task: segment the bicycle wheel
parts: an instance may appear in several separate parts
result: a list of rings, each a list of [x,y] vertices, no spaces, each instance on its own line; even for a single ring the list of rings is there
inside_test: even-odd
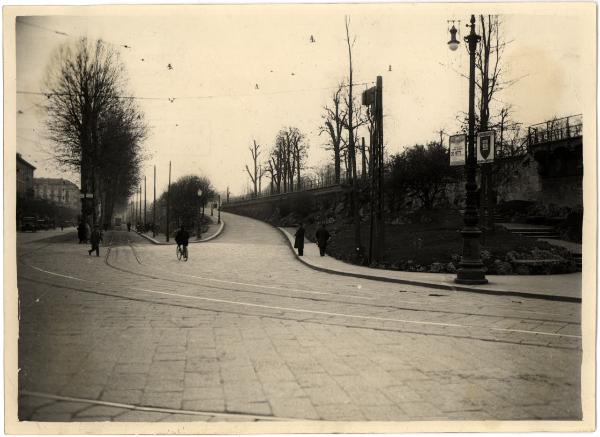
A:
[[[182,251],[180,247],[176,247],[176,251],[177,259],[180,260],[181,260],[182,256]]]
[[[187,246],[184,246],[183,251],[183,257],[184,261],[187,261],[188,259],[188,250]]]

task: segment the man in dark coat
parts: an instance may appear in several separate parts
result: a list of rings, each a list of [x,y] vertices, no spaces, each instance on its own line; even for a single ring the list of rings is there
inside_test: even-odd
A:
[[[87,252],[91,256],[92,251],[96,251],[96,255],[99,256],[99,247],[100,241],[102,241],[103,240],[101,230],[100,230],[98,225],[95,225],[94,229],[91,233],[90,242],[91,240],[91,249]]]
[[[321,257],[322,256],[326,255],[325,254],[327,243],[330,237],[330,235],[326,228],[324,222],[318,230],[317,229],[316,236],[317,244],[319,248]]]
[[[302,223],[300,223],[298,229],[295,234],[295,239],[294,248],[298,248],[298,254],[299,256],[303,256],[304,243],[305,234],[305,230]]]

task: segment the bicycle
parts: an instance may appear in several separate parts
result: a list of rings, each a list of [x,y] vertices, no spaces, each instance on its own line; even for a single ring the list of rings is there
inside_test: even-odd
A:
[[[184,262],[188,260],[188,251],[187,246],[181,245],[177,245],[176,250],[177,259],[180,260],[183,258]]]

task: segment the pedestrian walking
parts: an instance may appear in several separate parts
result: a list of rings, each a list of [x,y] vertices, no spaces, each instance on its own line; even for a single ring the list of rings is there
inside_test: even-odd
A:
[[[295,239],[294,248],[297,248],[299,256],[303,256],[304,242],[305,234],[305,230],[302,223],[300,223],[298,229],[295,234]]]
[[[320,252],[320,256],[324,256],[325,254],[327,243],[330,237],[330,233],[326,230],[325,223],[323,223],[316,233],[316,239]]]
[[[131,222],[127,222],[127,231],[130,232],[131,230]]]
[[[99,258],[99,247],[100,241],[103,241],[102,234],[100,229],[98,225],[95,225],[94,230],[92,231],[90,239],[91,243],[91,249],[87,252],[91,256],[92,251],[96,251],[96,254]]]

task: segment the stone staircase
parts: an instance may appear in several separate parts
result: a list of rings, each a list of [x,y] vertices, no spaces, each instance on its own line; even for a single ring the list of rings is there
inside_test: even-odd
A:
[[[561,237],[555,230],[552,226],[538,225],[523,224],[513,223],[497,223],[496,224],[506,229],[510,232],[516,234],[526,237],[533,238],[558,239]]]
[[[566,248],[571,254],[580,271],[582,267],[582,260],[581,245],[576,243],[567,242],[560,239],[560,235],[555,230],[552,226],[515,223],[496,223],[497,225],[502,227],[512,233],[524,236],[525,237],[539,239],[548,243]]]

